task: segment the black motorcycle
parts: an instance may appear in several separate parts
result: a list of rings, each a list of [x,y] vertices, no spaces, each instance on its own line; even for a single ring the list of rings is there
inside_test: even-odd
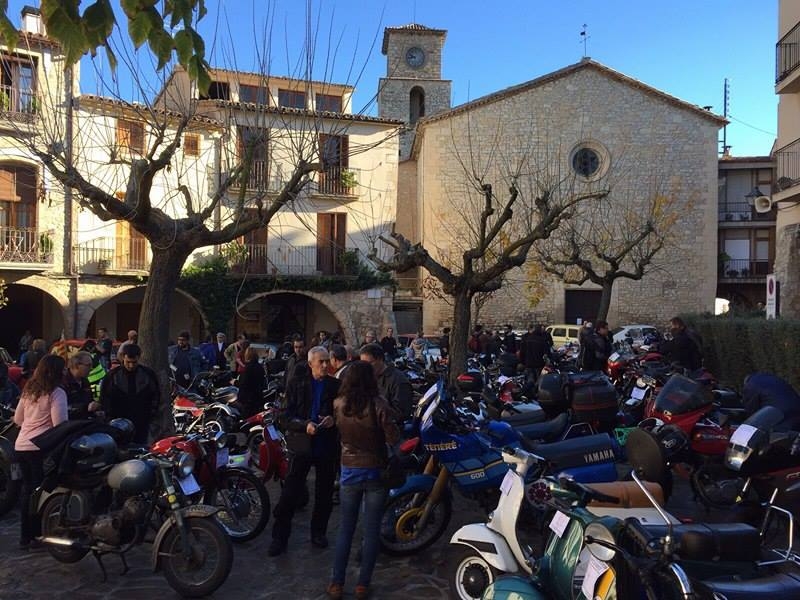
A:
[[[233,553],[231,540],[213,517],[218,509],[207,505],[192,505],[188,497],[198,487],[193,475],[194,459],[184,451],[168,456],[143,455],[139,458],[119,461],[121,453],[116,441],[124,442],[109,426],[104,432],[100,424],[88,425],[82,432],[73,424],[70,433],[46,462],[46,479],[33,500],[39,508],[42,524],[42,542],[53,557],[64,564],[77,562],[91,552],[106,575],[102,557],[111,553],[119,556],[127,572],[126,552],[153,537],[147,533],[155,531],[152,547],[153,570],[162,571],[169,585],[184,597],[201,597],[212,593],[224,583],[232,567]]]
[[[21,473],[18,464],[15,460],[14,445],[18,429],[13,420],[14,409],[0,404],[0,517],[11,510],[17,505],[20,491]]]

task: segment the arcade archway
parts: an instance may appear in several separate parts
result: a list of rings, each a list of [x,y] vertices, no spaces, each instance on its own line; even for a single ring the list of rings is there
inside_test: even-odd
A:
[[[2,310],[2,319],[3,325],[0,329],[0,346],[4,347],[17,359],[19,352],[18,342],[26,330],[30,330],[31,334],[36,338],[40,337],[46,340],[49,346],[52,342],[60,338],[62,333],[65,329],[65,321],[62,307],[56,299],[43,289],[23,284],[12,283],[7,286],[6,291],[8,303]]]

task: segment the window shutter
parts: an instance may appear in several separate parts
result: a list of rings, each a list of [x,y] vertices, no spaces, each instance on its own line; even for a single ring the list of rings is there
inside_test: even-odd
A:
[[[183,146],[183,150],[185,155],[195,156],[199,156],[199,135],[193,134],[184,134]]]
[[[0,201],[8,201],[17,202],[22,199],[17,195],[16,184],[16,174],[14,170],[2,168],[4,169],[0,169]]]
[[[117,119],[117,125],[116,144],[118,148],[130,148],[131,137],[130,134],[130,130],[127,122],[121,119]]]
[[[341,136],[340,162],[340,166],[347,168],[349,164],[349,136]]]

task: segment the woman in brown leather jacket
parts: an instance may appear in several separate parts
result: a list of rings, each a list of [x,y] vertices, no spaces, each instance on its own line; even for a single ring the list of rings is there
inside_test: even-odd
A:
[[[379,525],[387,492],[380,478],[387,461],[387,445],[395,445],[400,439],[400,432],[396,424],[397,416],[384,397],[379,395],[376,379],[371,365],[364,361],[354,361],[346,372],[339,395],[334,402],[334,416],[341,440],[341,469],[340,502],[341,517],[336,545],[332,578],[327,590],[329,597],[335,599],[342,598],[347,564],[362,501],[364,505],[362,554],[358,584],[355,589],[355,598],[362,599],[369,596],[369,586],[379,549]]]

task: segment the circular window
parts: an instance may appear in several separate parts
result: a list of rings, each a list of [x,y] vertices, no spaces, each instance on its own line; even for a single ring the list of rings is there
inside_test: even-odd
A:
[[[583,142],[577,145],[572,151],[570,161],[573,171],[578,175],[586,179],[591,180],[597,179],[603,176],[608,169],[609,163],[609,158],[608,153],[603,146],[598,143],[593,142]]]

